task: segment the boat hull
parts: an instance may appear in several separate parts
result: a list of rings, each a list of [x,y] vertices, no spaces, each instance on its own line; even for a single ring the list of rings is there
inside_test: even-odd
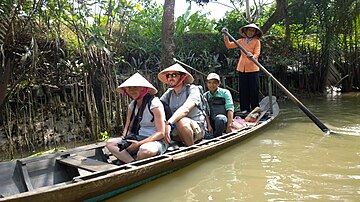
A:
[[[180,147],[180,149],[150,158],[119,166],[112,165],[103,170],[94,170],[86,164],[88,158],[90,163],[94,160],[100,162],[107,161],[103,151],[104,143],[95,144],[45,156],[19,160],[15,162],[9,162],[0,164],[0,169],[7,167],[1,173],[0,177],[4,179],[0,183],[1,187],[9,186],[6,188],[0,188],[1,193],[4,197],[0,201],[17,201],[22,200],[38,202],[45,201],[100,201],[128,190],[181,168],[238,143],[257,134],[256,131],[266,126],[277,116],[279,109],[275,102],[274,113],[267,120],[256,126],[239,131],[235,131],[210,140],[204,140],[197,144],[187,147]],[[80,156],[85,159],[78,160],[78,167],[73,167],[68,159],[74,156]],[[3,176],[5,172],[11,173],[7,178]]]

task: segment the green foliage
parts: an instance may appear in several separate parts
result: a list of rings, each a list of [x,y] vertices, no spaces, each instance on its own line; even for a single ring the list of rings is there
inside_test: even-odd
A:
[[[66,148],[64,147],[57,147],[59,148],[50,149],[52,150],[42,151],[31,155],[28,157],[34,157],[39,156],[45,154],[49,154],[57,152],[66,150]]]
[[[189,6],[186,12],[182,15],[177,18],[175,24],[175,37],[180,37],[184,34],[188,32],[214,32],[213,28],[215,24],[215,20],[211,20],[206,17],[210,14],[202,14],[198,11],[190,15],[191,7],[192,6]]]
[[[134,37],[141,38],[141,37],[150,38],[160,38],[161,30],[161,23],[163,11],[161,6],[154,3],[148,4],[143,4],[142,6],[138,7],[139,9],[136,13],[136,14],[132,16],[129,26],[129,34]]]
[[[313,20],[311,25],[316,29],[320,44],[321,44],[321,56],[320,61],[321,75],[320,79],[322,82],[319,90],[323,90],[328,85],[333,85],[342,78],[338,70],[342,53],[341,45],[342,43],[340,39],[342,34],[353,30],[352,25],[353,13],[359,13],[359,12],[355,5],[360,4],[356,1],[351,0],[341,1],[334,1],[329,0],[325,1],[313,1],[314,11],[314,17],[310,16],[308,17]]]
[[[239,12],[235,10],[233,10],[231,11],[226,13],[225,18],[219,20],[217,24],[215,29],[221,32],[221,29],[225,27],[228,29],[230,34],[235,38],[240,38],[241,36],[239,33],[239,28],[247,24],[249,24],[240,16],[243,15]]]
[[[132,64],[140,67],[145,64],[145,60],[147,60],[153,56],[160,58],[161,48],[161,31],[162,7],[156,4],[150,3],[142,4],[142,8],[133,16],[129,24],[128,35],[131,36],[127,41],[126,49],[127,49],[126,57],[128,60],[128,64]],[[141,60],[135,63],[134,60]]]
[[[153,67],[157,67],[160,65],[161,51],[161,33],[162,7],[154,3],[149,4],[146,1],[142,4],[143,8],[134,17],[129,26],[129,35],[132,36],[127,43],[127,54],[126,52],[127,64],[133,69],[140,70],[149,67],[155,72],[158,70]],[[190,14],[190,6],[185,13],[177,18],[175,22],[174,38],[176,45],[176,55],[190,55],[194,54],[195,57],[204,58],[204,52],[213,53],[218,45],[218,41],[216,40],[220,35],[214,32],[215,21],[207,18],[207,14],[201,14],[197,12]]]
[[[100,132],[100,141],[106,141],[110,139],[111,137],[109,135],[107,131],[103,131],[105,132]]]

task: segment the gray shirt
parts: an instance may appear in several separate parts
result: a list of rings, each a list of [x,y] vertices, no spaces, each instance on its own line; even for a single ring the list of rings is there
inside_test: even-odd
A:
[[[191,103],[195,103],[196,107],[195,107],[188,113],[187,117],[193,120],[199,122],[203,122],[205,125],[205,118],[204,114],[198,107],[201,101],[199,88],[194,85],[190,85],[188,97],[187,96],[187,88],[185,85],[178,94],[176,94],[173,88],[169,88],[161,97],[160,100],[161,100],[168,104],[170,108],[173,113],[179,108],[185,104],[191,102]]]

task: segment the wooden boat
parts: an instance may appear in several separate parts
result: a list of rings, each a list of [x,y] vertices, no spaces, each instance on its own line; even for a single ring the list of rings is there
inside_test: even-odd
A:
[[[261,105],[262,109],[266,109],[260,116],[265,115],[256,125],[226,134],[216,138],[202,141],[194,145],[187,147],[181,147],[175,150],[166,152],[165,154],[119,166],[109,163],[111,159],[105,150],[104,143],[99,143],[80,147],[60,152],[34,157],[26,158],[14,161],[0,163],[0,201],[33,201],[37,202],[46,201],[78,201],[82,200],[91,201],[100,201],[128,190],[161,176],[167,174],[196,161],[237,143],[253,135],[255,131],[269,124],[279,114],[279,109],[274,96],[273,99],[267,99],[266,105]],[[272,111],[270,114],[268,108]]]

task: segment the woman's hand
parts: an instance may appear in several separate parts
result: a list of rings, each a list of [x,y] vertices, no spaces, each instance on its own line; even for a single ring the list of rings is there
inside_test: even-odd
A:
[[[225,41],[230,39],[228,37],[225,33],[224,35],[224,39]]]
[[[134,151],[140,147],[141,145],[139,141],[135,140],[132,140],[128,139],[126,140],[132,144],[127,148],[127,150]]]
[[[223,32],[225,42],[227,40],[229,40],[229,37],[224,33]],[[228,29],[224,27],[222,30],[224,32],[228,32]]]

